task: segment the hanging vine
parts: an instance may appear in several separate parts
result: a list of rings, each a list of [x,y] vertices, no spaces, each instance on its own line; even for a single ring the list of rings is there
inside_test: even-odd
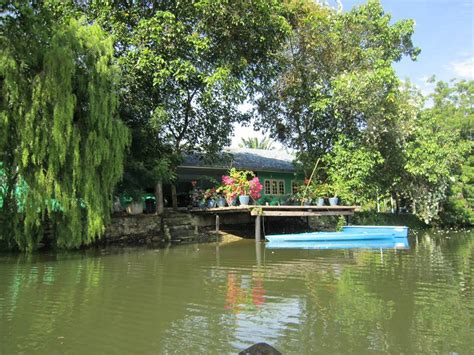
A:
[[[30,52],[19,50],[19,46],[6,36],[1,36],[0,65],[0,84],[3,98],[0,102],[0,158],[3,165],[1,223],[5,226],[0,233],[0,238],[10,246],[16,245],[21,249],[33,250],[43,237],[43,227],[47,222],[52,226],[56,244],[61,247],[76,247],[90,242],[102,235],[111,210],[113,189],[122,176],[124,152],[129,140],[128,130],[117,117],[118,92],[117,87],[119,72],[113,57],[113,41],[96,25],[90,25],[81,20],[71,20],[54,26],[37,41],[29,41],[33,53],[38,54],[36,62],[32,61]],[[24,181],[25,188],[20,189],[20,181]]]

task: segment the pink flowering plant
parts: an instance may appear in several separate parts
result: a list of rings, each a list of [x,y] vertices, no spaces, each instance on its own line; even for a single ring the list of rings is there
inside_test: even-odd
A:
[[[222,176],[222,185],[218,188],[224,195],[229,205],[239,196],[246,195],[250,196],[253,200],[257,200],[261,197],[260,193],[263,187],[259,180],[252,171],[244,170],[240,171],[234,168],[229,171],[229,175]]]

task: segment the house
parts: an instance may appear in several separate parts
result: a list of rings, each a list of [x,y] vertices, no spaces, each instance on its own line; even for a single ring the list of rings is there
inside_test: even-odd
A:
[[[226,175],[230,168],[234,167],[240,170],[251,170],[258,176],[263,186],[262,196],[268,198],[277,198],[282,199],[294,193],[296,186],[302,182],[303,176],[298,174],[293,162],[296,159],[294,155],[282,150],[268,150],[244,148],[226,148],[212,160],[199,153],[187,155],[182,163],[177,170],[178,179],[176,185],[178,197],[179,205],[185,204],[185,200],[192,187],[191,181],[197,181],[201,187],[206,188],[213,186],[221,182],[222,175]]]

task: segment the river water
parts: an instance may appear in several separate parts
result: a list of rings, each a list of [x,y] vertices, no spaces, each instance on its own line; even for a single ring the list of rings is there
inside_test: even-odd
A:
[[[474,232],[439,233],[429,232],[410,237],[410,249],[338,250],[271,250],[247,240],[223,244],[206,244],[182,246],[156,250],[139,248],[92,250],[67,253],[0,256],[0,354],[155,354],[168,353],[191,354],[217,354],[236,353],[257,342],[267,342],[285,354],[384,353],[473,354],[473,280]]]

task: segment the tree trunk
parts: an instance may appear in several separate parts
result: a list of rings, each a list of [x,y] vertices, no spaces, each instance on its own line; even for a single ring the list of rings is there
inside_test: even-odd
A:
[[[376,195],[376,200],[377,212],[380,213],[380,204],[378,190],[377,188]]]
[[[395,211],[394,204],[395,206],[394,199],[393,195],[392,193],[390,197],[391,213],[394,214],[395,212]]]
[[[160,181],[158,181],[155,187],[156,208],[156,213],[159,215],[163,214],[164,210],[163,190],[163,187],[161,179]]]
[[[174,184],[171,185],[172,202],[172,206],[173,210],[177,210],[178,205],[177,200],[177,196],[176,185]]]
[[[394,195],[396,196],[395,200],[396,204],[396,213],[397,215],[400,214],[400,198],[398,194]]]

